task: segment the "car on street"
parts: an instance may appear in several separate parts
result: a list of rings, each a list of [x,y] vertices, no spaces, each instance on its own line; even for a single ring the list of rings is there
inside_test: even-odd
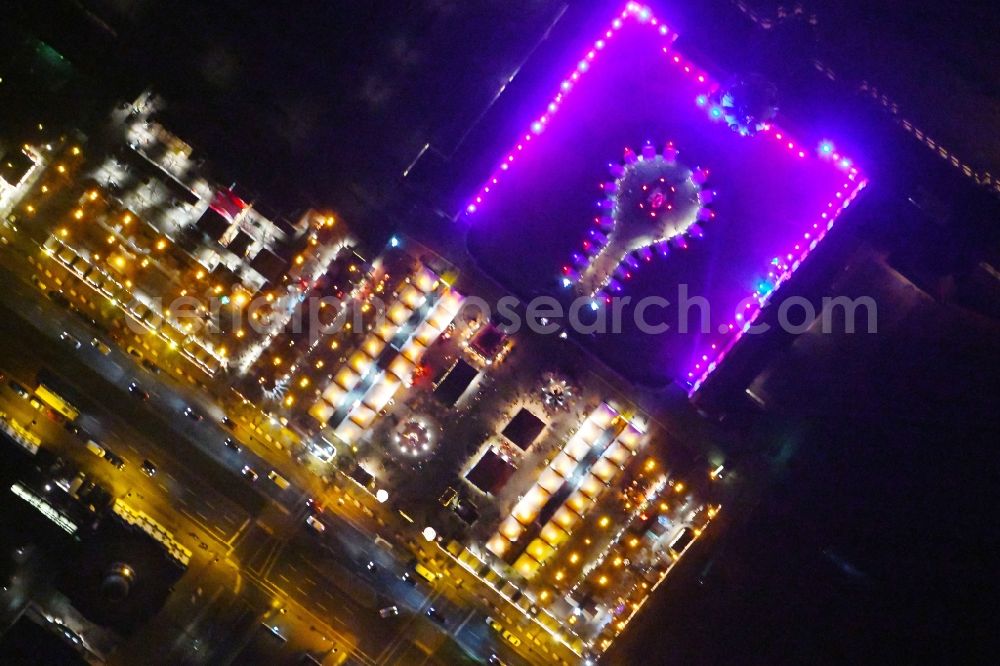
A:
[[[68,307],[70,303],[68,299],[65,294],[61,291],[55,290],[49,290],[48,293],[48,297],[54,302],[62,307]]]
[[[11,389],[18,395],[22,398],[28,399],[32,396],[31,392],[19,383],[13,380],[9,380],[8,383]]]
[[[256,482],[259,477],[256,471],[252,469],[249,465],[245,465],[241,471],[241,475],[245,478],[252,482]]]
[[[135,358],[140,360],[144,360],[143,354],[140,350],[133,346],[128,346],[126,350],[129,355]]]
[[[159,366],[147,359],[143,358],[140,362],[140,365],[152,374],[159,374],[160,370]]]
[[[140,467],[143,473],[152,478],[157,472],[155,465],[148,460],[149,459],[144,459]]]
[[[228,448],[238,453],[242,451],[242,447],[240,445],[235,439],[231,437],[227,437],[224,441],[224,445]]]
[[[393,605],[380,609],[379,614],[383,619],[396,616],[400,613],[397,605]]]
[[[508,630],[504,630],[501,635],[506,640],[512,645],[516,647],[521,645],[521,639],[515,635]]]
[[[221,424],[225,427],[229,429],[233,429],[236,425],[234,421],[230,418],[228,416],[224,416],[221,421]]]
[[[491,617],[486,617],[485,620],[486,624],[495,631],[499,633],[503,632],[504,629],[501,623]]]
[[[326,526],[314,516],[310,515],[305,520],[306,525],[315,531],[320,533],[325,532]]]
[[[126,462],[123,458],[111,451],[106,449],[104,455],[105,460],[111,464],[114,467],[120,470],[125,469]]]
[[[111,350],[109,346],[98,338],[94,337],[91,341],[91,346],[105,356],[109,354]]]
[[[282,490],[286,490],[291,484],[283,477],[279,475],[276,471],[272,470],[267,475],[268,479],[272,481],[278,488]]]
[[[72,496],[79,500],[83,500],[93,491],[97,484],[92,480],[85,478],[81,478],[81,483],[76,487],[72,494]]]
[[[195,421],[200,421],[204,418],[202,415],[190,406],[186,406],[183,411],[183,415]]]
[[[128,390],[132,395],[141,400],[145,401],[149,399],[149,393],[141,388],[141,387],[137,382],[133,380],[128,386]]]
[[[491,654],[486,663],[490,666],[506,666],[506,663],[501,660],[496,654]]]
[[[432,606],[431,605],[426,612],[427,617],[439,624],[443,626],[446,624],[446,619],[444,615],[439,611]]]
[[[416,587],[416,581],[408,570],[401,575],[401,580],[412,587]]]
[[[105,448],[93,440],[88,440],[85,445],[85,448],[93,454],[98,457],[104,458],[107,452]]]

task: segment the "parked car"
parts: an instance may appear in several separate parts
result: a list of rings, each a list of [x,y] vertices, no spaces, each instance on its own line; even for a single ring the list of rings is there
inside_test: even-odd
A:
[[[29,399],[32,395],[32,394],[29,390],[19,383],[13,380],[9,380],[8,383],[10,387],[16,394],[25,399]]]
[[[156,364],[151,361],[147,359],[143,358],[140,362],[141,366],[149,372],[153,374],[160,374],[160,368]]]
[[[157,471],[156,466],[147,459],[144,459],[140,467],[140,468],[144,474],[151,478],[156,475]]]
[[[241,471],[241,475],[245,478],[252,482],[256,482],[258,480],[259,476],[256,471],[252,469],[249,465],[245,465]]]
[[[242,449],[240,445],[236,440],[231,437],[227,437],[224,442],[224,445],[228,448],[238,453],[241,452]]]

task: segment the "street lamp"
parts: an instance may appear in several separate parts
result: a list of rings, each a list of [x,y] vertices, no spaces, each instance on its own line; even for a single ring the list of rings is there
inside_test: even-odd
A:
[[[376,500],[380,503],[384,503],[388,500],[389,494],[385,489],[377,489],[375,496]],[[430,527],[426,529],[431,529]],[[426,530],[425,535],[426,537]]]
[[[436,532],[433,527],[428,526],[423,529],[422,534],[423,537],[426,541],[431,542],[435,540],[437,536]]]

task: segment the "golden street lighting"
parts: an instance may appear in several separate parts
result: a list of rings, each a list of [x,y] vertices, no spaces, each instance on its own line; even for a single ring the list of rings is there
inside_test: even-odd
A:
[[[127,213],[126,213],[123,218],[123,224],[127,225],[131,222],[133,218],[131,214]]]
[[[66,170],[64,165],[60,164],[56,166],[57,173],[64,174]]]
[[[120,256],[116,256],[113,260],[114,266],[120,270],[125,268],[127,262],[124,258]]]
[[[76,220],[80,220],[82,219],[84,215],[84,211],[83,210],[78,208],[74,211],[73,216]]]
[[[580,557],[578,553],[574,552],[570,554],[569,560],[571,564],[575,564],[579,561]]]
[[[302,265],[304,262],[304,257],[301,255],[297,255],[294,260],[295,265]]]
[[[602,516],[598,522],[598,525],[603,528],[607,527],[610,523],[610,518],[606,516]]]
[[[565,573],[561,570],[556,572],[555,576],[555,580],[558,581],[562,581],[565,577]]]
[[[34,213],[35,211],[35,207],[32,205],[27,205],[26,207],[26,211],[29,213]]]
[[[647,471],[652,471],[656,466],[656,461],[651,458],[646,461],[644,468]]]
[[[608,580],[607,576],[603,575],[599,577],[598,582],[602,586],[607,584]]]
[[[46,193],[48,192],[48,188],[46,185],[42,185],[40,189],[42,193]]]
[[[273,360],[273,365],[276,366],[280,366],[283,360],[279,357],[275,357]]]
[[[95,201],[98,197],[98,192],[95,190],[91,190],[87,195],[89,200],[91,201]]]
[[[167,241],[164,239],[159,239],[155,245],[156,249],[161,251],[167,248]]]
[[[295,400],[293,396],[289,395],[284,399],[284,404],[286,407],[290,407],[294,404]]]
[[[71,150],[71,152],[74,156],[79,155],[81,151],[79,147],[78,146],[74,146]]]
[[[237,330],[235,334],[238,339],[242,339],[245,335],[245,332],[241,329]]]
[[[309,377],[302,377],[299,382],[299,386],[302,388],[306,388],[309,384],[310,382],[308,378]]]
[[[206,273],[202,270],[198,270],[196,273],[196,279],[200,280],[204,278],[205,274]]]
[[[684,483],[680,482],[679,482],[674,486],[674,490],[676,493],[680,493],[684,491],[685,487]]]

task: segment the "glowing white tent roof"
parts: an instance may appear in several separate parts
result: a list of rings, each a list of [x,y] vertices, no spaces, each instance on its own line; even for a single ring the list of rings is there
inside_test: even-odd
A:
[[[545,469],[539,477],[537,484],[551,494],[556,492],[561,487],[565,480],[562,475],[550,467]]]
[[[373,385],[364,398],[364,403],[376,411],[382,410],[392,398],[401,385],[401,381],[393,375],[386,373],[380,380]]]
[[[361,348],[370,358],[374,359],[378,357],[378,356],[386,346],[386,341],[382,340],[376,335],[369,335],[361,346]]]
[[[360,376],[364,376],[371,368],[374,362],[370,356],[359,350],[352,355],[348,361],[348,365]]]
[[[366,429],[371,426],[377,416],[376,412],[361,402],[350,410],[348,418],[362,428]]]
[[[318,400],[309,408],[308,414],[322,424],[325,424],[334,413],[335,409],[328,404],[325,400]]]
[[[403,381],[407,381],[412,374],[415,368],[415,363],[402,355],[397,355],[389,365],[388,371]]]
[[[551,519],[540,531],[540,537],[556,549],[569,539],[569,534]]]
[[[601,457],[593,466],[589,472],[606,483],[610,483],[611,479],[619,472],[619,468],[612,463],[608,459]]]
[[[356,443],[360,438],[364,432],[362,428],[355,423],[350,419],[345,419],[334,431],[335,436],[349,445]]]
[[[517,504],[512,511],[512,515],[523,525],[527,525],[533,522],[537,516],[539,511],[550,497],[549,493],[539,486],[535,484],[522,499]]]
[[[324,401],[335,407],[339,405],[341,401],[347,394],[347,390],[336,383],[332,382],[324,391],[322,395]]]
[[[580,487],[580,492],[593,499],[596,500],[607,487],[603,482],[592,474],[588,474],[584,480]]]
[[[415,286],[413,284],[409,284],[403,289],[398,298],[399,302],[400,301],[410,309],[414,310],[422,304],[426,299],[426,295]]]
[[[347,391],[350,391],[357,383],[360,378],[358,374],[349,367],[343,366],[337,373],[334,378],[335,382]]]
[[[412,282],[417,288],[426,293],[434,289],[438,283],[438,278],[434,273],[425,267],[421,267],[416,274]]]
[[[390,321],[397,325],[403,324],[409,317],[412,310],[402,303],[398,301],[391,306],[389,308],[386,315],[389,321]]]

